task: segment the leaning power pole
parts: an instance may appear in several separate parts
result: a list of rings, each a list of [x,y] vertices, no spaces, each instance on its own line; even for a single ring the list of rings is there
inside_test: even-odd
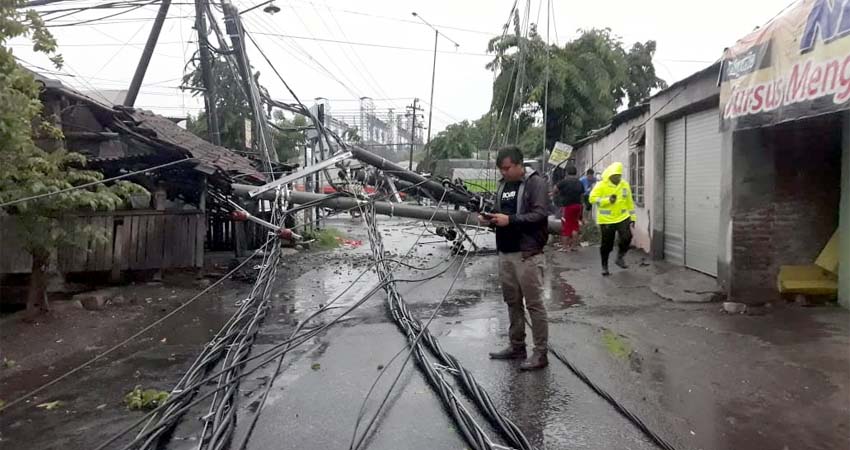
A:
[[[273,147],[271,138],[263,110],[259,90],[253,77],[245,48],[244,32],[238,9],[228,1],[223,1],[222,5],[225,18],[225,27],[232,43],[232,50],[236,59],[240,74],[246,89],[247,99],[251,108],[260,144],[261,153],[273,163],[279,162],[277,154]],[[274,171],[272,167],[268,167],[269,173]]]
[[[413,171],[413,155],[415,146],[416,128],[416,118],[419,110],[422,110],[418,106],[419,99],[414,97],[413,105],[406,107],[410,111],[411,119],[411,129],[409,157],[409,166],[408,170]]]
[[[204,95],[208,133],[208,138],[214,145],[221,145],[221,139],[217,111],[217,97],[216,93],[217,89],[212,77],[213,77],[206,22],[206,7],[209,0],[195,0],[196,19],[195,28],[197,32],[198,38],[201,77],[204,89]]]
[[[153,24],[152,28],[138,64],[126,96],[123,103],[124,106],[133,106],[137,97],[155,48],[172,0],[162,0],[158,13]]]

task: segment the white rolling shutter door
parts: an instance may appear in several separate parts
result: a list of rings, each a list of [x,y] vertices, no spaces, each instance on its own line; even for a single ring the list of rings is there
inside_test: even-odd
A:
[[[721,163],[721,137],[719,131],[719,113],[716,108],[687,116],[686,123],[685,220],[685,265],[696,270],[716,276],[719,239],[719,226]]]
[[[685,251],[684,247],[685,229],[685,119],[681,118],[667,123],[665,129],[664,172],[664,256],[666,260],[674,264],[685,265]]]

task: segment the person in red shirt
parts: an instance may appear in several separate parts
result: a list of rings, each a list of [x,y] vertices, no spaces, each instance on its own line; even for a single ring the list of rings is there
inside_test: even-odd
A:
[[[585,190],[583,185],[577,177],[577,171],[576,167],[571,165],[566,168],[566,177],[556,185],[556,200],[558,205],[562,207],[562,218],[561,243],[562,251],[575,251],[577,247],[583,208],[582,199]]]

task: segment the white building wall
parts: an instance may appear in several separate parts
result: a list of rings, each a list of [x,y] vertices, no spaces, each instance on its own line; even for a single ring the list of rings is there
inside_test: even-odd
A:
[[[593,168],[600,177],[605,168],[614,162],[621,162],[624,167],[624,179],[634,186],[634,181],[630,179],[629,155],[631,150],[628,140],[629,130],[645,122],[648,117],[647,113],[621,124],[609,134],[597,140],[578,147],[574,151],[576,166],[580,175],[584,174],[588,168]],[[652,150],[645,147],[644,174],[644,205],[637,207],[637,213],[638,221],[635,227],[632,245],[649,253],[651,242],[650,235],[651,225],[650,221],[654,192],[651,181],[654,176],[654,159]]]

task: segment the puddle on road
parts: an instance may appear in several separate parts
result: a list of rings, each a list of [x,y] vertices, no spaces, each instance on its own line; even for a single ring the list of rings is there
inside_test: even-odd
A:
[[[480,339],[484,339],[490,336],[498,333],[498,318],[482,318],[463,321],[454,325],[444,334],[448,337],[454,337]]]
[[[581,296],[577,294],[575,288],[560,276],[549,276],[547,284],[544,291],[544,295],[548,300],[548,304],[555,309],[567,309],[573,307],[582,306],[585,304],[582,300]]]

